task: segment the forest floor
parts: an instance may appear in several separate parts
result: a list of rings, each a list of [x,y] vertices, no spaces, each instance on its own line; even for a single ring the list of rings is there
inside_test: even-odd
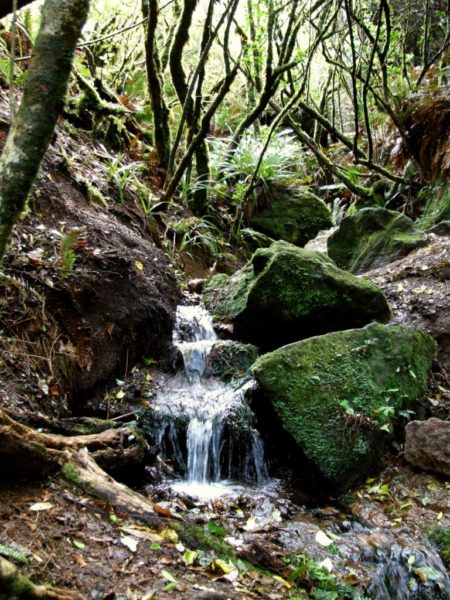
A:
[[[196,552],[181,543],[167,518],[167,530],[155,531],[117,513],[106,503],[81,494],[79,490],[58,478],[42,483],[26,483],[0,489],[0,544],[15,551],[22,572],[36,582],[76,590],[86,598],[117,600],[151,598],[210,599],[238,599],[298,597],[320,587],[312,574],[305,571],[292,580],[290,564],[307,553],[318,561],[331,561],[331,567],[340,580],[355,588],[368,582],[375,565],[347,556],[353,552],[356,535],[360,548],[385,550],[387,544],[403,539],[411,551],[420,547],[424,529],[437,525],[450,527],[448,504],[450,483],[428,474],[416,472],[410,467],[398,461],[370,483],[351,491],[352,501],[346,508],[333,501],[314,507],[297,506],[285,498],[266,502],[265,513],[257,502],[245,496],[232,500],[222,499],[188,507],[179,497],[160,504],[161,509],[200,522],[217,524],[217,531],[233,544],[250,544],[256,553],[251,559],[261,566],[257,568],[242,560],[232,560],[206,552]],[[334,552],[322,545],[319,531],[335,540]],[[363,523],[369,529],[350,536],[351,523]],[[332,598],[336,588],[332,584],[325,588]],[[426,579],[427,573],[418,571],[417,576]],[[267,514],[267,504],[274,509]]]
[[[34,582],[77,590],[84,598],[110,600],[154,598],[205,599],[308,598],[321,589],[327,599],[352,597],[350,590],[364,589],[377,563],[356,558],[374,549],[381,554],[394,543],[421,547],[427,526],[450,527],[450,482],[409,467],[400,455],[381,473],[345,496],[306,507],[292,491],[277,487],[266,491],[248,491],[229,500],[197,502],[149,487],[141,479],[137,486],[167,520],[166,529],[153,530],[115,511],[113,507],[86,494],[57,476],[43,482],[0,482],[0,554],[15,561]],[[100,417],[112,425],[133,420],[140,408],[148,405],[159,384],[159,369],[172,370],[169,359],[158,363],[172,334],[170,315],[180,296],[174,272],[184,286],[188,276],[207,274],[215,259],[173,253],[168,260],[160,237],[176,219],[191,217],[184,209],[173,205],[166,215],[147,215],[133,192],[120,190],[107,173],[112,164],[102,145],[96,145],[83,136],[73,140],[60,130],[44,164],[30,202],[31,211],[15,230],[0,298],[1,346],[0,374],[2,378],[0,405],[25,424],[47,431],[68,434],[69,418]],[[202,524],[212,537],[224,542],[241,557],[231,558],[182,544],[173,527],[174,517]],[[326,566],[313,570],[306,558],[308,554]],[[430,574],[416,569],[411,576],[425,582]],[[86,180],[96,186],[103,196],[94,198]],[[68,248],[62,242],[73,229],[77,232]],[[239,267],[243,254],[239,254],[233,265]],[[370,533],[378,527],[384,534]]]

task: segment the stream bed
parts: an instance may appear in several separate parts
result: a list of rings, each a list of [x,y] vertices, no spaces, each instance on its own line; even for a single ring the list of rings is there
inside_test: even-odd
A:
[[[283,565],[314,559],[324,573],[332,573],[343,584],[342,591],[319,597],[328,598],[370,598],[374,600],[429,600],[450,598],[450,580],[439,554],[423,535],[417,536],[417,527],[403,527],[403,515],[397,518],[386,510],[382,519],[370,518],[361,506],[370,501],[375,513],[387,508],[388,495],[371,493],[377,487],[367,485],[356,492],[354,505],[335,501],[313,507],[296,504],[283,482],[270,477],[264,457],[263,442],[256,428],[254,415],[247,403],[247,396],[256,385],[249,377],[227,383],[209,375],[210,351],[218,340],[210,315],[199,305],[178,306],[173,342],[182,356],[184,370],[165,379],[152,403],[153,438],[159,449],[159,459],[164,477],[159,485],[148,486],[147,493],[166,509],[208,526],[211,522],[222,531],[224,539],[244,558],[255,551],[261,555],[259,566],[284,575]]]

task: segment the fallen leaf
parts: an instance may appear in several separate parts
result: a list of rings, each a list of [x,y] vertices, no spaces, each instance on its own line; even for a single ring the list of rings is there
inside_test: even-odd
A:
[[[126,533],[139,539],[143,539],[149,541],[153,543],[159,543],[163,541],[163,538],[158,534],[149,530],[132,527],[121,527],[120,530]]]
[[[125,392],[123,390],[119,390],[116,394],[116,398],[119,399],[119,400],[124,398],[125,396]]]
[[[320,530],[316,533],[315,538],[316,542],[325,547],[326,547],[332,544],[333,540],[329,537],[321,530]]]
[[[289,590],[292,586],[292,584],[280,576],[276,575],[274,575],[273,578],[274,579],[279,582],[285,587]]]
[[[136,268],[141,271],[143,271],[144,267],[143,263],[141,261],[137,260],[136,259],[135,264]]]
[[[317,564],[322,567],[328,571],[328,572],[332,572],[333,570],[333,566],[332,562],[330,558],[327,558]]]
[[[38,512],[43,511],[49,510],[49,509],[53,508],[54,505],[49,502],[37,502],[30,506],[29,510]]]
[[[159,533],[162,538],[175,544],[178,543],[179,539],[177,532],[175,530],[167,528],[163,530]]]
[[[171,518],[179,521],[183,521],[184,519],[180,516],[175,514],[168,509],[157,504],[154,504],[153,507],[156,513],[165,517]]]
[[[244,540],[241,538],[236,538],[229,536],[228,536],[224,538],[224,541],[230,545],[237,548],[238,547],[243,545],[244,544]]]
[[[342,578],[345,582],[351,585],[359,585],[360,581],[358,577],[355,573],[351,573],[344,575]]]
[[[249,517],[243,528],[246,531],[252,531],[256,529],[257,528],[256,517],[252,516],[250,517]]]
[[[161,576],[165,579],[171,583],[176,585],[177,583],[177,581],[175,577],[168,571],[164,569],[161,572]]]
[[[233,564],[225,561],[221,559],[216,559],[212,562],[212,566],[213,570],[217,570],[217,569],[221,570],[224,574],[228,574],[229,573],[235,568]]]
[[[82,541],[75,539],[73,539],[72,542],[73,546],[81,550],[83,550],[86,546]]]
[[[75,561],[78,567],[79,566],[81,568],[87,565],[86,561],[83,558],[81,554],[76,554],[75,557]]]
[[[138,544],[138,540],[133,536],[124,536],[120,538],[120,542],[125,546],[132,552],[136,552]]]
[[[225,537],[226,535],[226,531],[215,523],[214,521],[209,521],[207,526],[210,533],[220,537]]]
[[[194,564],[197,559],[199,555],[198,551],[191,550],[187,550],[183,555],[183,559],[186,565],[189,566]]]

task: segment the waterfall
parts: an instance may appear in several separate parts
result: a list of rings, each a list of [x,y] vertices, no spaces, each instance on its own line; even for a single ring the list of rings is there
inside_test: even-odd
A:
[[[242,381],[226,384],[216,379],[205,376],[209,356],[214,344],[218,339],[213,327],[212,319],[205,309],[197,306],[181,306],[177,308],[175,329],[173,335],[174,344],[182,354],[185,371],[168,380],[156,399],[155,413],[158,423],[156,439],[162,459],[171,463],[175,470],[181,472],[184,482],[192,486],[206,486],[232,480],[237,480],[262,484],[267,481],[268,475],[264,459],[263,444],[258,432],[254,427],[254,417],[244,398],[254,384],[253,380]]]

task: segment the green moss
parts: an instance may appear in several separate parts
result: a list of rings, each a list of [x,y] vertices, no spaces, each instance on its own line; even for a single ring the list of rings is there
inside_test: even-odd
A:
[[[33,591],[34,587],[30,580],[23,576],[17,575],[16,577],[7,591],[9,593],[11,598],[19,598],[28,597]]]
[[[338,266],[354,273],[358,273],[381,266],[404,256],[425,242],[423,233],[416,229],[414,222],[402,214],[381,208],[368,208],[361,210],[354,215],[348,216],[342,221],[339,227],[328,239],[328,253]]]
[[[446,527],[438,525],[428,527],[427,531],[427,535],[429,539],[438,549],[441,557],[446,567],[450,569],[450,527]]]
[[[74,431],[81,435],[85,435],[99,433],[111,428],[117,427],[117,422],[110,420],[91,417],[85,417],[83,423],[79,423],[74,426]]]
[[[377,461],[387,435],[380,428],[392,423],[402,410],[411,408],[413,402],[426,392],[435,344],[431,337],[422,332],[400,326],[372,324],[363,329],[337,332],[299,342],[279,349],[258,359],[252,369],[253,374],[272,404],[281,421],[283,428],[290,434],[306,455],[328,479],[344,486],[359,480]]]
[[[216,556],[225,558],[234,559],[236,558],[235,551],[227,544],[210,533],[202,526],[190,523],[182,523],[176,522],[170,526],[175,529],[180,539],[184,545],[191,549],[198,549],[207,552],[214,552]]]
[[[257,249],[248,265],[227,279],[212,279],[205,292],[205,302],[215,315],[231,320],[235,326],[235,334],[245,340],[265,347],[264,335],[271,328],[278,331],[281,343],[332,330],[364,325],[374,319],[385,321],[389,318],[389,307],[380,289],[371,281],[356,277],[338,268],[331,259],[321,253],[299,248],[286,242],[279,241],[267,248]]]
[[[248,221],[250,226],[276,240],[284,240],[297,245],[302,246],[315,237],[319,231],[331,227],[332,223],[331,213],[323,201],[318,197],[305,189],[282,186],[272,186],[265,191],[266,197],[262,200],[258,198],[258,205],[253,207],[248,216]]]
[[[204,299],[207,305],[213,305],[215,308],[214,312],[216,316],[234,316],[240,313],[245,306],[246,299],[253,277],[253,268],[249,265],[238,271],[231,277],[224,274],[217,274],[209,281],[204,290]]]
[[[78,486],[82,486],[82,482],[77,471],[74,466],[70,463],[65,463],[62,468],[61,475],[68,481]]]

